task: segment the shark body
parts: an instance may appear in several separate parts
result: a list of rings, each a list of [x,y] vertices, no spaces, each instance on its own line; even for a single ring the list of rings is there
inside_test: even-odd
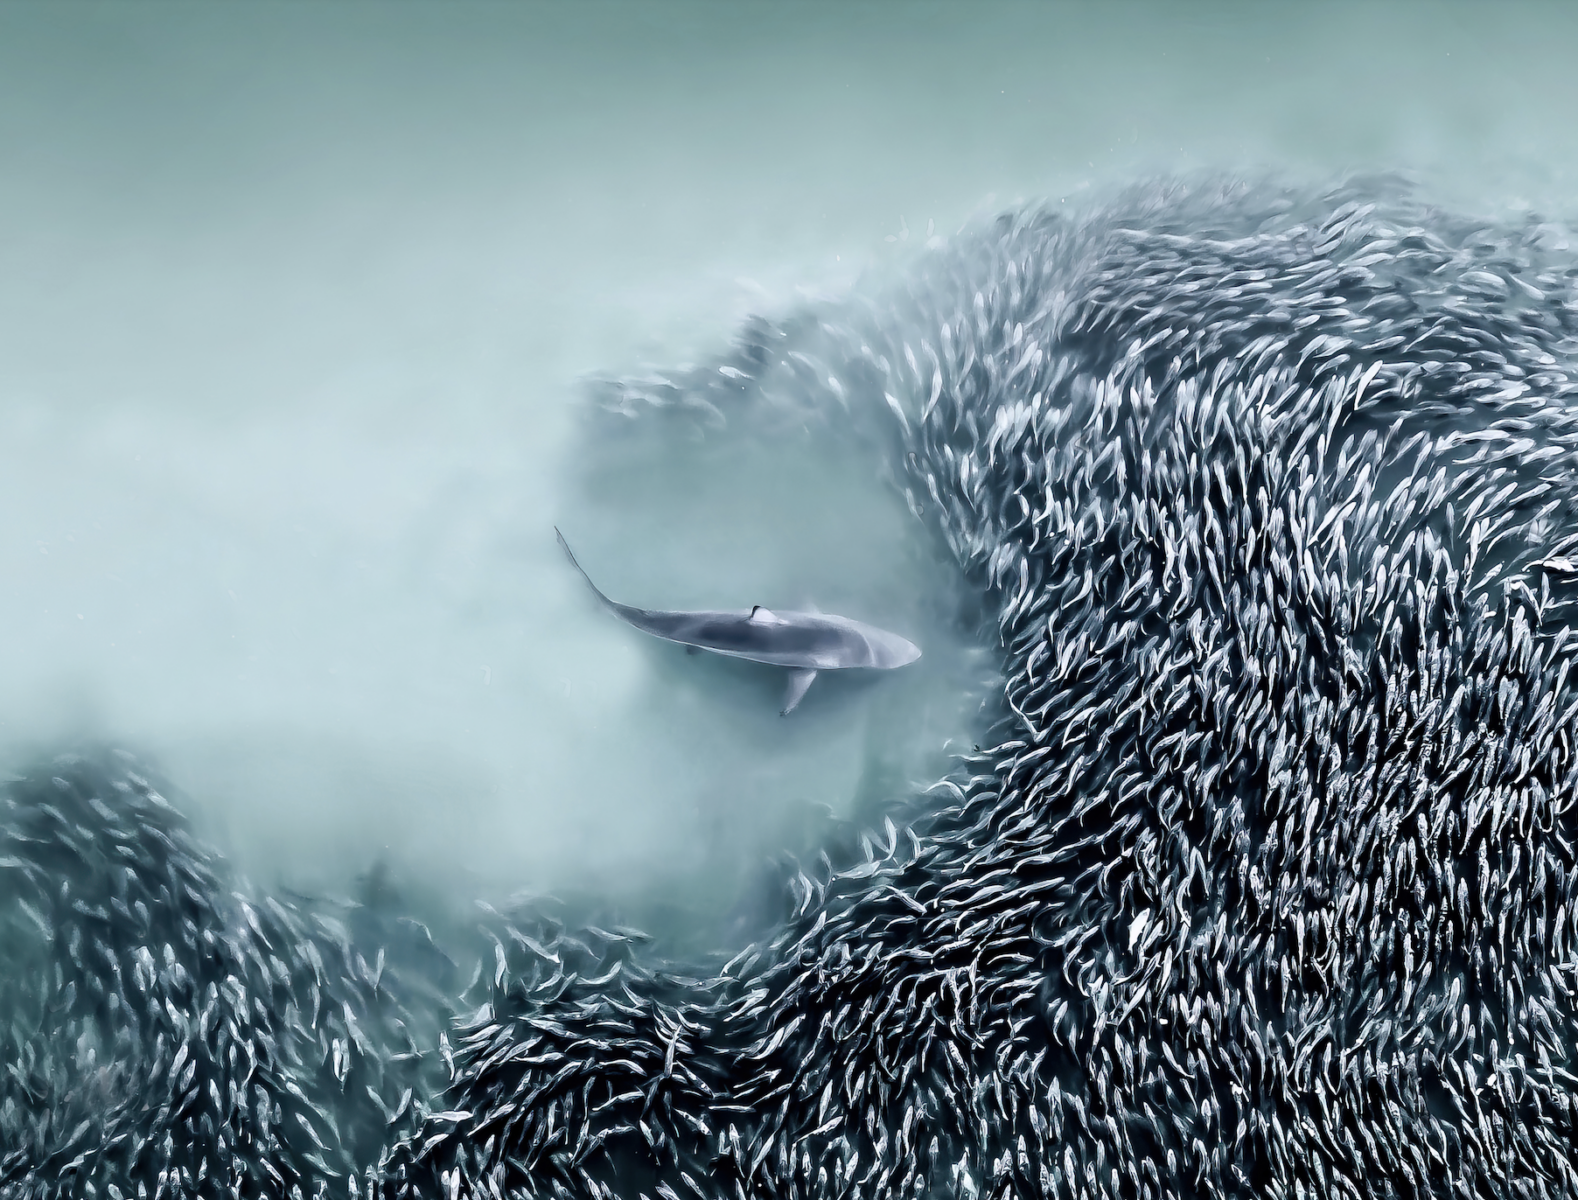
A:
[[[773,612],[758,604],[749,610],[649,610],[617,603],[602,593],[579,564],[561,532],[555,529],[559,544],[602,605],[627,624],[643,632],[687,647],[788,669],[789,676],[782,716],[795,709],[819,671],[851,669],[895,669],[920,658],[921,650],[902,636],[848,618],[816,612]]]

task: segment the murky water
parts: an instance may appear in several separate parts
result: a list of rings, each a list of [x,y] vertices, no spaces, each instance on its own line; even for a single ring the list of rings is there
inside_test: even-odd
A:
[[[827,817],[938,774],[951,739],[964,742],[990,659],[973,646],[954,581],[863,456],[779,445],[651,450],[588,438],[578,416],[583,378],[702,358],[725,346],[742,319],[892,275],[934,240],[1019,197],[1080,198],[1142,173],[1215,167],[1322,179],[1350,169],[1407,169],[1440,199],[1495,210],[1532,205],[1569,214],[1578,165],[1578,11],[1563,6],[1041,6],[65,7],[9,5],[0,10],[0,731],[8,757],[98,737],[154,754],[217,840],[260,881],[344,883],[382,858],[461,894],[637,889],[725,909],[744,863],[808,844]],[[645,641],[598,612],[553,545],[556,522],[609,594],[642,606],[818,605],[907,633],[927,651],[920,665],[887,679],[818,682],[800,712],[779,720],[780,676]]]

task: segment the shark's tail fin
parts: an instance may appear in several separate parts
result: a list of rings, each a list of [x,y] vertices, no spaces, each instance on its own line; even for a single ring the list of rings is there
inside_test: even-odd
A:
[[[563,549],[571,564],[581,575],[601,603],[611,609],[617,609],[618,606],[599,590],[578,562],[575,557],[562,533],[555,526],[555,532],[559,545]]]

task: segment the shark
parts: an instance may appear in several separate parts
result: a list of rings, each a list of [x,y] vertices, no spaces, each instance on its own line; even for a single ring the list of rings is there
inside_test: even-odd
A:
[[[819,672],[854,669],[892,670],[920,659],[922,650],[902,636],[849,618],[813,611],[773,611],[759,604],[747,610],[652,610],[621,604],[607,597],[579,564],[563,534],[554,527],[560,547],[604,608],[627,624],[647,634],[687,647],[688,653],[702,651],[788,669],[788,677],[781,717],[795,710]]]

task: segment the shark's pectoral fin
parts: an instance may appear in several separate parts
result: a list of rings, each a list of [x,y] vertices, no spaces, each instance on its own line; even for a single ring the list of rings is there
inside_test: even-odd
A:
[[[700,647],[693,645],[685,645],[685,653],[688,655],[694,655],[700,652]]]
[[[789,671],[784,705],[780,715],[786,716],[795,709],[816,677],[817,671],[813,669],[794,669]]]

